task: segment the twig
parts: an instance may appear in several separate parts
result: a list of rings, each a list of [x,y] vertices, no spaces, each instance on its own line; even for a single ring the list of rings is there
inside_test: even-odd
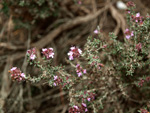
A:
[[[88,22],[96,18],[97,17],[107,9],[109,8],[110,4],[107,5],[103,8],[97,11],[96,13],[87,15],[87,16],[82,17],[78,17],[73,20],[68,21],[68,22],[61,25],[56,29],[55,29],[43,38],[37,42],[32,44],[32,47],[37,47],[41,48],[46,46],[47,45],[56,37],[62,32],[75,26],[80,24]]]

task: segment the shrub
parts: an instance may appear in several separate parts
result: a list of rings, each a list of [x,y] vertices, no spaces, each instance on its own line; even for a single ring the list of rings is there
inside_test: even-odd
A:
[[[30,64],[35,66],[41,69],[42,73],[38,77],[24,76],[23,79],[19,79],[20,82],[22,80],[29,81],[32,83],[36,83],[40,81],[47,82],[51,87],[61,86],[64,90],[68,92],[68,96],[70,103],[69,113],[88,112],[92,112],[96,113],[105,106],[106,103],[114,103],[105,111],[109,112],[113,112],[119,103],[126,102],[131,102],[137,105],[123,105],[126,107],[126,111],[130,108],[135,107],[136,111],[138,107],[138,109],[147,103],[150,97],[148,89],[150,69],[149,67],[150,61],[149,57],[150,41],[150,16],[148,15],[145,17],[141,16],[140,13],[135,13],[134,11],[135,5],[132,1],[127,3],[128,8],[127,13],[127,21],[129,24],[129,28],[126,29],[124,33],[125,36],[123,42],[118,40],[114,33],[109,34],[110,42],[109,44],[100,31],[99,27],[94,31],[94,35],[87,38],[87,42],[84,47],[84,49],[79,49],[81,48],[75,46],[71,47],[68,53],[68,57],[66,61],[70,66],[69,71],[65,66],[59,65],[52,65],[53,56],[55,57],[53,48],[46,48],[42,49],[43,59],[47,61],[43,64],[37,61],[36,48],[27,51],[28,61]],[[43,2],[36,4],[42,5]],[[15,79],[15,73],[12,78]],[[18,81],[18,73],[16,77]],[[22,77],[19,73],[19,77]],[[146,83],[143,85],[144,81]]]

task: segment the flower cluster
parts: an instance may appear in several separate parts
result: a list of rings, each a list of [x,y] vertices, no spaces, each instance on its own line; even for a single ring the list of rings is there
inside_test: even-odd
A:
[[[70,81],[69,77],[67,75],[65,78],[64,76],[62,87],[64,87],[68,85],[70,85],[71,82]]]
[[[82,52],[82,50],[76,47],[71,47],[69,53],[68,52],[69,60],[74,60],[72,59],[77,58],[81,56]]]
[[[53,48],[43,48],[42,51],[43,55],[48,59],[51,57],[52,59],[54,56]]]
[[[96,66],[97,69],[102,69],[100,68],[104,66],[104,65],[100,63],[99,62],[99,57],[97,56],[93,56],[94,61],[91,63],[91,66]]]
[[[92,102],[95,98],[96,94],[95,94],[91,92],[84,92],[85,96],[86,94],[87,96],[85,99],[90,102],[91,100]]]
[[[77,106],[75,105],[69,109],[69,113],[83,113],[88,111],[87,106],[85,103],[82,103],[81,106]]]
[[[144,109],[140,109],[140,113],[149,113],[148,110]]]
[[[133,31],[131,31],[128,29],[126,29],[125,32],[126,38],[129,39],[134,36]]]
[[[150,77],[146,77],[145,79],[141,79],[139,83],[138,84],[139,86],[143,86],[144,81],[145,82],[149,82],[150,81]]]
[[[78,77],[82,76],[82,74],[86,74],[86,69],[82,69],[82,68],[79,63],[78,65],[77,63],[76,67],[76,71],[78,75]]]
[[[97,94],[95,94],[91,92],[84,91],[84,95],[86,96],[81,95],[80,97],[82,98],[82,102],[84,102],[88,101],[89,102],[94,100],[96,95]]]
[[[140,52],[142,48],[142,44],[140,43],[139,42],[136,46],[137,51]]]
[[[81,108],[83,109],[80,111],[87,112],[88,111],[87,106],[85,103],[82,103]]]
[[[20,81],[25,80],[25,74],[23,73],[21,73],[20,69],[16,68],[18,67],[15,67],[11,68],[9,72],[11,73],[11,77],[13,80]]]
[[[63,80],[61,78],[56,75],[55,77],[54,75],[54,84],[52,85],[56,86],[61,84]]]
[[[133,14],[131,17],[133,21],[140,24],[140,25],[143,24],[143,19],[144,19],[141,15],[140,17],[140,13],[136,13],[135,17]]]
[[[36,48],[31,48],[33,49],[27,50],[27,56],[31,57],[30,58],[30,60],[34,60],[36,57]]]
[[[129,2],[128,1],[126,5],[128,6],[126,7],[135,7],[135,6],[134,2],[130,1]]]
[[[69,113],[80,113],[79,108],[79,107],[74,105],[74,106],[69,109]]]

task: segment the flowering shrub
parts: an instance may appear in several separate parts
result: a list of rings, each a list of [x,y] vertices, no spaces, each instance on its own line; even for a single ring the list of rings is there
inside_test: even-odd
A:
[[[148,85],[150,79],[149,78],[150,71],[149,67],[150,61],[149,57],[150,41],[150,20],[149,15],[145,17],[140,16],[140,13],[135,13],[133,10],[135,5],[132,1],[127,3],[128,8],[127,19],[129,26],[124,32],[125,34],[124,41],[120,42],[117,38],[114,33],[110,33],[109,36],[111,43],[107,43],[107,41],[98,28],[94,32],[94,36],[90,36],[87,38],[87,42],[82,50],[75,46],[71,47],[68,53],[69,59],[65,61],[71,66],[69,70],[64,67],[66,66],[58,65],[53,65],[51,62],[54,57],[54,53],[53,48],[48,48],[42,49],[42,53],[45,57],[47,62],[46,64],[40,63],[36,58],[36,52],[35,48],[31,49],[27,51],[28,61],[31,62],[30,64],[35,66],[41,69],[44,74],[45,75],[41,74],[37,77],[25,76],[18,68],[14,67],[10,71],[12,79],[19,81],[24,80],[29,81],[32,83],[36,83],[43,80],[47,82],[50,86],[60,86],[68,92],[68,96],[70,103],[69,113],[82,113],[86,112],[93,113],[98,113],[105,105],[105,103],[109,103],[113,102],[116,103],[125,101],[135,102],[139,108],[149,100],[150,96],[149,93],[141,98],[141,94],[143,93],[142,89],[144,85],[142,84],[146,81]],[[114,112],[116,106],[110,106],[110,109],[106,112]],[[145,111],[141,109],[141,113],[144,113]],[[146,99],[147,101],[142,101]],[[122,100],[119,99],[122,98]]]

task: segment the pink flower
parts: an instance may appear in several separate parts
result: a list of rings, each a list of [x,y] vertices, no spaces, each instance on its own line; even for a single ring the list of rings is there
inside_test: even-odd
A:
[[[96,29],[95,31],[94,29],[94,33],[97,34],[100,32]]]
[[[54,81],[54,86],[56,86],[56,83]]]
[[[140,43],[139,42],[136,46],[136,48],[138,51],[139,52],[140,52],[142,48],[142,44]]]
[[[126,38],[129,39],[134,36],[133,31],[131,31],[128,29],[126,29],[125,32]]]
[[[10,70],[13,71],[17,69],[17,67],[14,67]]]
[[[140,13],[137,13],[136,16],[137,18],[140,17]]]
[[[62,79],[56,75],[55,77],[54,75],[54,81],[53,85],[55,86],[60,85],[63,81],[63,79]]]
[[[148,113],[150,112],[146,109],[140,109],[140,113]]]
[[[134,7],[135,6],[134,2],[130,1],[128,2],[127,3],[127,7]]]
[[[79,77],[83,74],[80,72],[76,74],[78,74],[78,78]]]
[[[92,100],[90,99],[92,98],[87,98],[88,101]]]
[[[88,111],[87,106],[85,103],[82,103],[82,108],[86,113]]]
[[[11,73],[11,77],[13,80],[20,81],[25,80],[25,74],[23,73],[21,73],[20,69],[16,68],[18,67],[15,67],[11,68],[9,72]]]
[[[75,47],[71,47],[69,53],[68,51],[69,60],[74,60],[72,59],[76,58],[80,57],[82,53],[81,49]]]
[[[84,103],[81,104],[85,107],[86,107],[88,106]]]
[[[103,44],[103,48],[106,48],[107,47],[106,43],[104,46]]]
[[[89,110],[86,108],[85,111],[86,112]]]
[[[69,113],[82,113],[80,111],[82,110],[77,106],[75,104],[73,107],[69,108]]]
[[[77,1],[79,2],[77,3],[81,5],[83,3],[81,1]]]
[[[76,105],[72,106],[77,109],[79,109],[78,106],[74,106]]]
[[[29,50],[27,50],[27,54],[30,58],[30,60],[34,60],[36,57],[36,50],[37,49],[33,48]]]
[[[126,9],[126,13],[130,15],[131,17],[130,13],[131,15],[131,9]]]
[[[86,74],[86,69],[83,69],[83,73]]]
[[[146,81],[143,79],[142,78],[138,84],[139,86],[143,86],[143,83]]]
[[[76,71],[78,75],[78,77],[82,76],[83,73],[86,74],[86,69],[82,69],[82,68],[79,63],[78,65],[77,63],[76,67]]]
[[[59,76],[54,76],[54,80],[56,80],[58,77]]]
[[[37,57],[33,54],[31,54],[30,59],[33,60]]]
[[[131,16],[133,21],[135,21],[135,22],[140,24],[141,26],[143,23],[144,17],[140,16],[140,13],[136,13],[135,17],[134,15]]]
[[[52,59],[54,56],[53,48],[43,48],[42,51],[43,55],[48,59],[51,57]]]
[[[77,106],[75,105],[69,109],[69,113],[83,113],[88,111],[87,106],[85,103],[82,103],[81,106]]]
[[[22,72],[20,76],[23,78],[25,78],[25,74],[23,73]]]

